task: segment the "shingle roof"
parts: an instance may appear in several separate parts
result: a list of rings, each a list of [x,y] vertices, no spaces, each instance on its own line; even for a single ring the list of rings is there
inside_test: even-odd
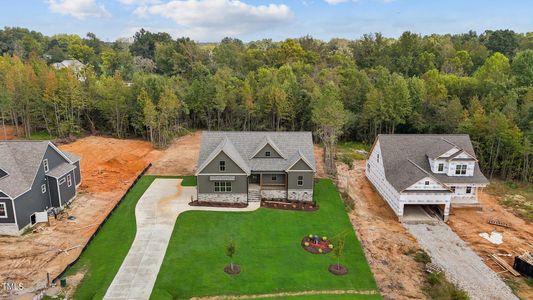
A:
[[[311,132],[260,132],[256,131],[242,132],[207,131],[202,134],[202,141],[199,159],[197,165],[199,170],[211,161],[218,153],[222,144],[230,144],[233,149],[227,150],[231,153],[224,152],[231,157],[233,151],[238,152],[238,160],[242,159],[250,171],[283,171],[293,163],[292,158],[300,152],[303,157],[307,160],[313,169],[315,169],[315,161],[314,157],[312,136]],[[277,147],[281,153],[286,158],[251,158],[257,151],[259,147],[264,146],[266,140],[271,143],[273,147]],[[223,143],[226,138],[229,142]]]
[[[50,141],[0,141],[0,167],[10,175],[0,179],[0,190],[14,199],[29,190],[32,185],[47,149]]]
[[[445,153],[455,146],[463,150],[475,158],[474,150],[468,135],[459,135],[405,134],[391,135],[387,134],[378,135],[378,140],[381,148],[383,164],[385,169],[385,175],[390,184],[399,192],[424,178],[429,176],[434,178],[440,182],[445,184],[462,183],[473,183],[485,184],[489,182],[480,171],[478,163],[475,162],[474,176],[448,176],[445,174],[437,174],[432,172],[429,163],[428,157],[434,158]]]
[[[48,172],[46,175],[52,177],[57,178],[61,177],[76,168],[73,164],[67,163],[63,163]]]

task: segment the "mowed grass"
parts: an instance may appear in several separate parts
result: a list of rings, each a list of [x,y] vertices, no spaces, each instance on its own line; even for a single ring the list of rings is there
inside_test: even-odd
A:
[[[206,212],[194,211],[186,212],[179,216],[152,294],[150,299],[182,299],[197,296],[255,294],[317,290],[377,290],[376,284],[365,257],[346,214],[341,199],[335,186],[330,180],[321,180],[315,186],[315,197],[320,206],[319,210],[315,212],[286,211],[262,208],[253,212]],[[306,252],[300,247],[300,242],[303,237],[310,234],[332,237],[343,232],[347,233],[345,253],[340,262],[349,268],[349,274],[345,276],[334,276],[327,271],[329,265],[336,262],[332,253],[324,255],[314,255]],[[241,267],[241,274],[233,277],[224,273],[223,268],[230,263],[225,253],[226,246],[231,239],[235,241],[237,250],[233,261]],[[379,296],[341,295],[342,298],[380,299]]]
[[[136,230],[135,207],[138,201],[150,185],[159,176],[142,176],[118,206],[80,257],[76,264],[68,270],[66,275],[69,276],[81,271],[86,271],[84,278],[77,287],[74,298],[82,300],[89,299],[102,299],[128,252],[135,238]],[[196,183],[196,178],[191,176],[184,177],[183,183],[191,185]]]

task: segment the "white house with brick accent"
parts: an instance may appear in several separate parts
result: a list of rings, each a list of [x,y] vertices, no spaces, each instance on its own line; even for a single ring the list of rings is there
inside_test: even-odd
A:
[[[437,209],[446,222],[452,205],[467,205],[478,204],[478,189],[486,186],[488,181],[481,172],[470,139],[468,135],[430,135],[408,134],[388,135],[378,135],[367,161],[365,174],[375,188],[401,220],[407,205],[422,205]]]

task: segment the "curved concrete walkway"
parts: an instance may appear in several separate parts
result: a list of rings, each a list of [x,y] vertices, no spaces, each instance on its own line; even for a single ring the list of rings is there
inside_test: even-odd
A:
[[[193,207],[188,205],[192,197],[196,198],[196,187],[181,187],[181,179],[156,179],[150,186],[139,200],[136,209],[137,232],[133,243],[125,259],[105,295],[103,299],[149,299],[165,254],[177,218],[180,213],[191,210],[218,211],[231,211],[240,212],[258,210],[260,202],[253,202],[246,208],[225,208]]]

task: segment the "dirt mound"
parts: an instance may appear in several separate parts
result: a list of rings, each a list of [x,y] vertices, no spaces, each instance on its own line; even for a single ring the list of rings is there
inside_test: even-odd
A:
[[[194,175],[196,169],[196,165],[199,157],[202,132],[201,131],[197,131],[192,134],[184,136],[173,141],[171,145],[166,149],[161,151],[161,157],[155,162],[148,172],[148,174],[157,175]]]
[[[0,123],[0,140],[12,140],[17,138],[15,127],[10,125],[5,125],[5,130],[4,132],[4,128]]]
[[[381,293],[385,299],[427,299],[420,289],[425,284],[425,276],[422,264],[417,263],[408,254],[420,248],[416,241],[398,221],[397,217],[384,200],[374,190],[364,174],[365,161],[354,161],[354,166],[351,171],[346,164],[338,163],[337,168],[340,188],[350,194],[355,201],[355,209],[349,215],[362,246]],[[349,188],[346,187],[349,182]]]

